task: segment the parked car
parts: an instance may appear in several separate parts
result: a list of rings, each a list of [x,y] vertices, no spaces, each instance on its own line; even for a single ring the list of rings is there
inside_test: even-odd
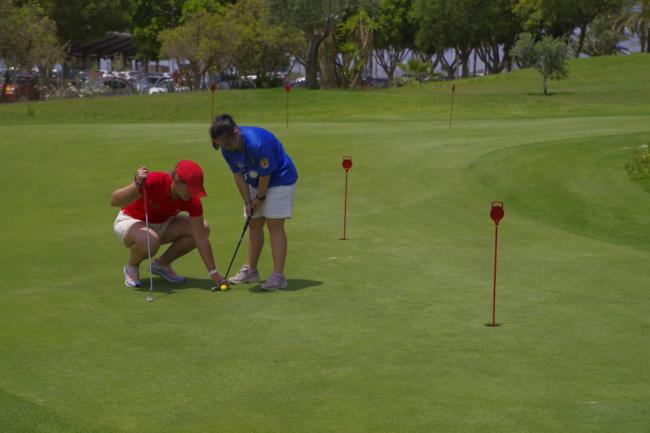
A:
[[[155,83],[164,78],[162,74],[149,74],[137,80],[135,86],[139,93],[144,94],[148,94],[150,89]]]
[[[306,78],[304,77],[299,77],[291,81],[292,88],[293,87],[306,87]]]
[[[176,90],[172,79],[163,77],[158,80],[149,87],[148,92],[149,94],[170,93]]]
[[[101,83],[105,88],[106,90],[104,94],[107,95],[129,95],[135,93],[135,88],[126,80],[121,78],[115,77],[101,77]]]
[[[36,100],[40,99],[40,94],[37,77],[31,74],[22,72],[10,74],[8,80],[3,84],[2,91],[2,101],[7,102],[14,102],[28,100]]]

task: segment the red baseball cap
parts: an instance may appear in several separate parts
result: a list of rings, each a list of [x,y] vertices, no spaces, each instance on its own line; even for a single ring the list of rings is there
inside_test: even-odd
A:
[[[204,177],[202,168],[195,162],[188,160],[181,160],[176,167],[176,173],[181,180],[186,183],[192,197],[197,197],[199,198],[207,195],[204,189],[203,184]]]

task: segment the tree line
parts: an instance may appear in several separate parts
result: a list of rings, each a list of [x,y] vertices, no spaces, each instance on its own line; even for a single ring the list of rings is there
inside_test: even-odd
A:
[[[307,85],[312,88],[353,87],[361,84],[368,64],[374,61],[392,81],[398,68],[417,77],[439,68],[449,77],[470,76],[470,57],[477,56],[486,66],[486,73],[497,73],[527,64],[512,52],[522,33],[537,43],[548,37],[561,41],[577,55],[614,54],[623,50],[620,43],[631,35],[638,37],[641,52],[650,52],[650,0],[261,0],[0,0],[0,56],[10,68],[48,68],[63,61],[70,43],[97,39],[109,31],[127,31],[133,34],[137,49],[137,58],[146,64],[163,58],[176,59],[191,87],[196,87],[205,74],[231,70],[240,75],[256,75],[259,85],[267,86],[294,61],[305,65]]]

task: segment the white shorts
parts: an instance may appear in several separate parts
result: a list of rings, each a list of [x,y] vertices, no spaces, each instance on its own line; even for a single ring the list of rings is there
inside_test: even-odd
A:
[[[291,218],[296,184],[286,185],[270,187],[267,192],[266,199],[261,203],[262,205],[253,213],[253,218],[258,218],[262,217],[274,219],[284,219]],[[250,196],[252,198],[256,197],[257,192],[256,188],[249,186]],[[246,210],[244,207],[244,217],[246,217]]]
[[[129,230],[135,223],[144,221],[132,217],[120,211],[117,216],[114,222],[113,227],[115,233],[120,241],[124,244],[124,239]],[[158,224],[149,224],[150,229],[154,230],[161,239],[170,222],[173,219],[171,218],[166,221],[162,223]]]

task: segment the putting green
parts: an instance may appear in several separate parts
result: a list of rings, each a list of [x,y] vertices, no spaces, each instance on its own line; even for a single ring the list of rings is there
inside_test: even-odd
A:
[[[5,251],[0,296],[0,426],[1,432],[358,432],[559,432],[644,432],[650,423],[649,331],[647,193],[627,178],[623,165],[634,148],[650,139],[649,92],[637,112],[614,116],[616,100],[598,117],[566,96],[549,100],[519,92],[526,73],[473,84],[483,93],[508,78],[523,104],[538,104],[539,117],[483,118],[488,109],[478,108],[476,117],[460,116],[450,130],[445,117],[392,116],[387,102],[383,118],[340,119],[335,104],[323,104],[319,121],[298,118],[288,129],[264,110],[259,123],[277,133],[298,166],[300,177],[294,217],[287,225],[290,246],[287,267],[290,289],[266,295],[253,284],[213,294],[204,268],[195,252],[177,261],[176,271],[191,278],[178,287],[155,278],[154,303],[145,302],[146,291],[124,288],[120,271],[126,256],[110,227],[117,210],[108,206],[111,190],[128,183],[137,164],[168,171],[178,159],[194,159],[205,168],[207,197],[203,201],[218,264],[225,268],[241,231],[241,208],[230,173],[207,139],[207,125],[198,119],[179,123],[46,121],[1,126],[0,191]],[[500,226],[497,329],[484,326],[491,318],[491,294],[493,225],[488,215],[491,200],[504,200],[506,215]],[[351,155],[348,241],[342,241],[343,155]],[[431,87],[367,93],[384,103],[400,93],[431,91]],[[576,76],[573,93],[598,92],[590,80],[581,86]],[[576,116],[548,116],[547,101]],[[263,276],[271,272],[268,244],[260,261]],[[255,113],[240,114],[251,124]],[[339,93],[352,99],[360,92]],[[325,100],[338,93],[321,92]]]

